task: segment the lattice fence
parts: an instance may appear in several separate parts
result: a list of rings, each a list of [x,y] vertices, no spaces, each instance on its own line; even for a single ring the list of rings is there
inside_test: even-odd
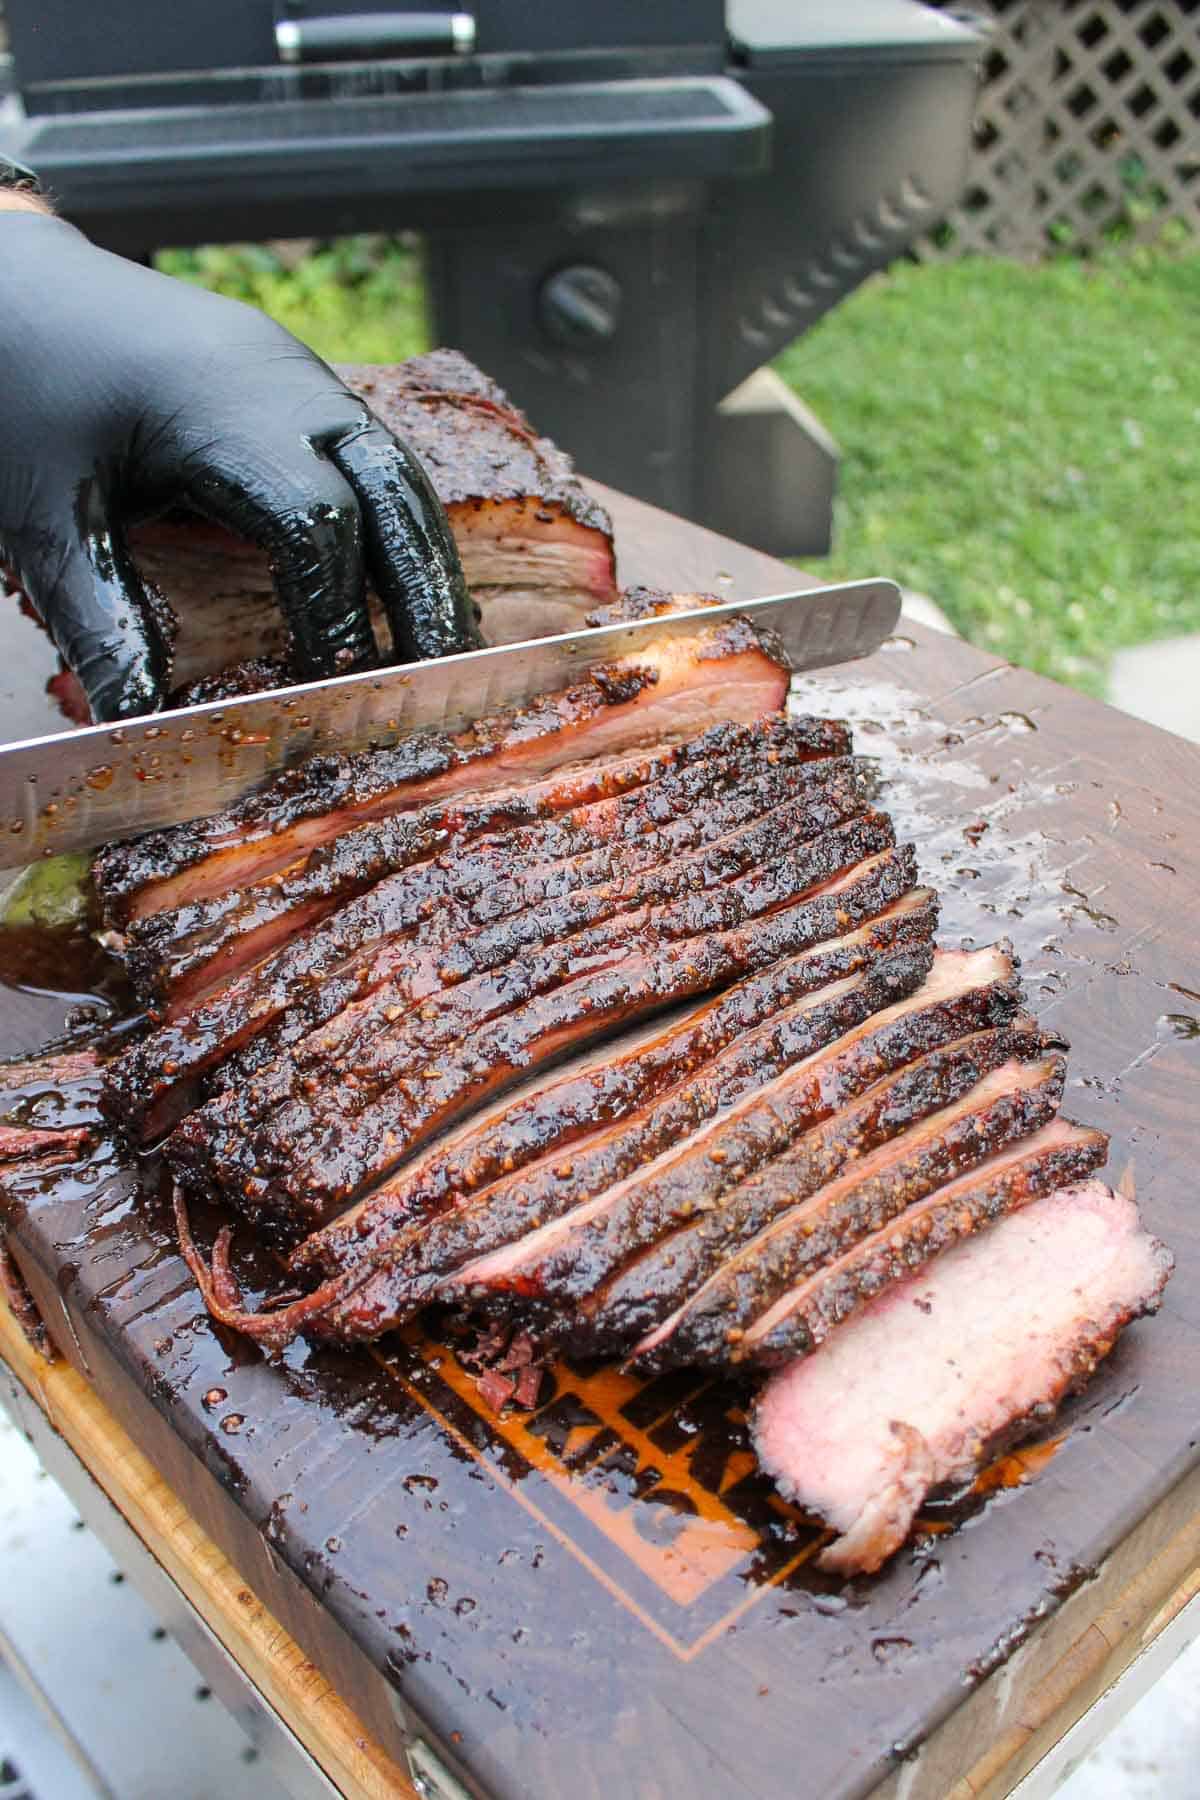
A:
[[[1200,229],[1200,0],[991,0],[971,9],[991,14],[992,34],[975,121],[975,138],[965,199],[940,230],[915,248],[924,259],[947,258],[977,251],[1033,259],[1055,249],[1092,250],[1118,226],[1132,240],[1154,238],[1175,220]]]

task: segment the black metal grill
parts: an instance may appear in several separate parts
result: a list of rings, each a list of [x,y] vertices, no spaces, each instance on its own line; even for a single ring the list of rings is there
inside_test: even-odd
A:
[[[82,10],[71,0],[6,0],[17,101],[0,148],[40,170],[67,213],[108,246],[138,256],[165,245],[412,228],[425,232],[435,333],[487,368],[593,475],[780,553],[818,553],[827,546],[836,455],[824,434],[763,377],[722,408],[733,390],[872,271],[894,258],[959,196],[982,39],[962,23],[907,0],[607,0],[603,3],[478,0],[471,15],[394,10],[376,0],[322,0],[276,7],[271,0],[117,0]]]

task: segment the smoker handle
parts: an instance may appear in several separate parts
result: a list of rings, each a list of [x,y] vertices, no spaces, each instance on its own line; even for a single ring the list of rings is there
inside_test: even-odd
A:
[[[472,53],[476,44],[476,23],[473,15],[462,12],[384,12],[281,19],[275,22],[275,40],[281,62],[288,64]]]

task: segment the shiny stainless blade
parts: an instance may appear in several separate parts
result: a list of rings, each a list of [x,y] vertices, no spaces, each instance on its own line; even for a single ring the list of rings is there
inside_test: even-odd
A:
[[[0,748],[0,868],[18,867],[42,855],[92,848],[106,841],[212,814],[283,767],[319,750],[347,751],[392,742],[402,733],[428,726],[454,731],[501,707],[514,705],[577,679],[589,668],[739,614],[776,633],[796,670],[827,666],[870,654],[893,629],[900,611],[899,589],[887,580],[864,580],[593,629],[153,715],[121,727],[92,726]]]

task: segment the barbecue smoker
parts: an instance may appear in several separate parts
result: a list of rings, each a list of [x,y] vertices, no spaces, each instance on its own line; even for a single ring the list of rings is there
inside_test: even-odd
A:
[[[434,339],[464,349],[593,475],[775,552],[815,554],[827,549],[837,450],[818,423],[762,365],[941,215],[961,189],[981,38],[962,23],[906,0],[581,0],[469,0],[472,12],[392,11],[378,0],[176,0],[117,0],[81,8],[71,0],[7,0],[12,90],[0,109],[0,149],[37,168],[69,214],[97,240],[132,256],[166,245],[414,228],[426,233]]]

